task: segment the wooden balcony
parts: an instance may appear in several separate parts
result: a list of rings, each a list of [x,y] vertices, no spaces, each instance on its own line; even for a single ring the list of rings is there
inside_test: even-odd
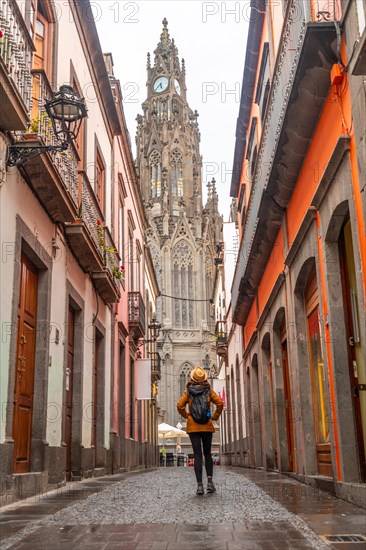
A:
[[[160,380],[161,378],[161,361],[160,354],[157,352],[151,352],[148,354],[151,359],[151,372],[152,382],[156,382]]]
[[[78,199],[78,186],[77,157],[71,145],[68,150],[63,152],[50,153],[46,152],[32,158],[19,168],[27,181],[35,192],[44,208],[55,222],[70,222],[76,219]],[[39,108],[37,117],[32,122],[32,133],[14,133],[15,144],[30,149],[41,146],[56,146],[60,145],[54,134],[51,123],[44,108],[44,103],[53,97],[53,91],[43,70],[32,71],[33,89],[37,89],[37,96],[39,93]]]
[[[25,130],[29,120],[28,116],[31,102],[31,65],[34,46],[17,3],[15,0],[1,0],[0,5],[0,28],[3,34],[0,42],[0,130],[7,131]]]
[[[228,351],[228,340],[226,328],[226,323],[223,321],[218,321],[216,324],[215,330],[216,350],[216,354],[221,357],[227,357]]]
[[[289,0],[271,88],[246,216],[245,223],[232,290],[233,322],[244,325],[282,222],[283,214],[289,203],[330,88],[330,74],[333,64],[337,62],[337,31],[333,22],[312,22],[308,4],[293,0]]]
[[[144,337],[145,333],[145,305],[142,297],[140,292],[128,292],[128,314],[129,332],[133,334],[133,338],[136,342],[139,339]]]
[[[103,300],[107,303],[114,303],[118,301],[120,296],[119,282],[114,276],[114,268],[119,265],[119,256],[115,251],[116,249],[112,238],[108,229],[104,224],[104,218],[90,183],[84,173],[82,185],[82,206],[81,217],[73,222],[65,224],[65,228],[68,242],[78,262],[84,271],[90,274],[97,290]]]

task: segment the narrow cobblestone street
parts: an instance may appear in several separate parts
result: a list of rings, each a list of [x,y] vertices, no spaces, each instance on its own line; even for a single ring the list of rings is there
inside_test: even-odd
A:
[[[4,508],[0,516],[2,550],[13,549],[27,550],[34,549],[132,549],[182,550],[193,548],[237,550],[254,549],[325,549],[330,548],[355,549],[366,548],[365,542],[333,544],[326,543],[320,536],[330,534],[366,534],[364,510],[280,474],[220,467],[215,469],[216,494],[206,494],[202,497],[196,496],[193,470],[189,468],[169,468],[95,479],[69,484],[66,488]]]

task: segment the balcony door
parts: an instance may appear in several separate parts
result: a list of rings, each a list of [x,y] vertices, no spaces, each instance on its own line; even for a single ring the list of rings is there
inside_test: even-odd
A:
[[[20,294],[19,293],[18,317],[17,347],[15,369],[14,406],[12,435],[14,442],[14,473],[25,473],[30,471],[32,427],[35,362],[37,295],[38,279],[37,268],[23,255],[21,261]]]
[[[38,0],[37,10],[34,27],[32,24],[32,29],[35,47],[36,49],[33,56],[33,70],[38,71],[43,71],[50,82],[52,79],[52,50],[53,26],[51,22],[51,16],[44,1]],[[32,84],[32,102],[31,121],[37,117],[39,110],[39,103],[41,99],[41,78],[39,73],[33,75]]]

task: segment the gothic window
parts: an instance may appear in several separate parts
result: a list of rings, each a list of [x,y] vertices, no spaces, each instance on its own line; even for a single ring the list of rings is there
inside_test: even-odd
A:
[[[173,315],[175,326],[181,328],[193,328],[194,324],[194,314],[193,301],[186,298],[190,297],[194,297],[193,262],[193,256],[191,247],[185,240],[180,240],[173,249],[173,281],[174,297],[178,298],[174,300],[174,308]]]
[[[161,156],[159,152],[155,150],[151,153],[150,158],[149,164],[150,168],[150,178],[151,198],[157,198],[161,196]]]
[[[186,388],[186,385],[189,380],[189,376],[190,372],[193,368],[191,364],[187,363],[184,363],[181,369],[179,381],[180,387],[180,394],[181,396]]]
[[[174,149],[171,153],[172,178],[172,193],[182,197],[183,194],[183,170],[182,155],[179,149]]]

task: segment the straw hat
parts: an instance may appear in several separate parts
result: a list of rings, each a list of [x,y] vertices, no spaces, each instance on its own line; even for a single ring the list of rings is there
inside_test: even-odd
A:
[[[198,366],[197,365],[190,373],[190,377],[192,381],[197,382],[203,382],[207,380],[207,374],[205,370],[202,367]]]

